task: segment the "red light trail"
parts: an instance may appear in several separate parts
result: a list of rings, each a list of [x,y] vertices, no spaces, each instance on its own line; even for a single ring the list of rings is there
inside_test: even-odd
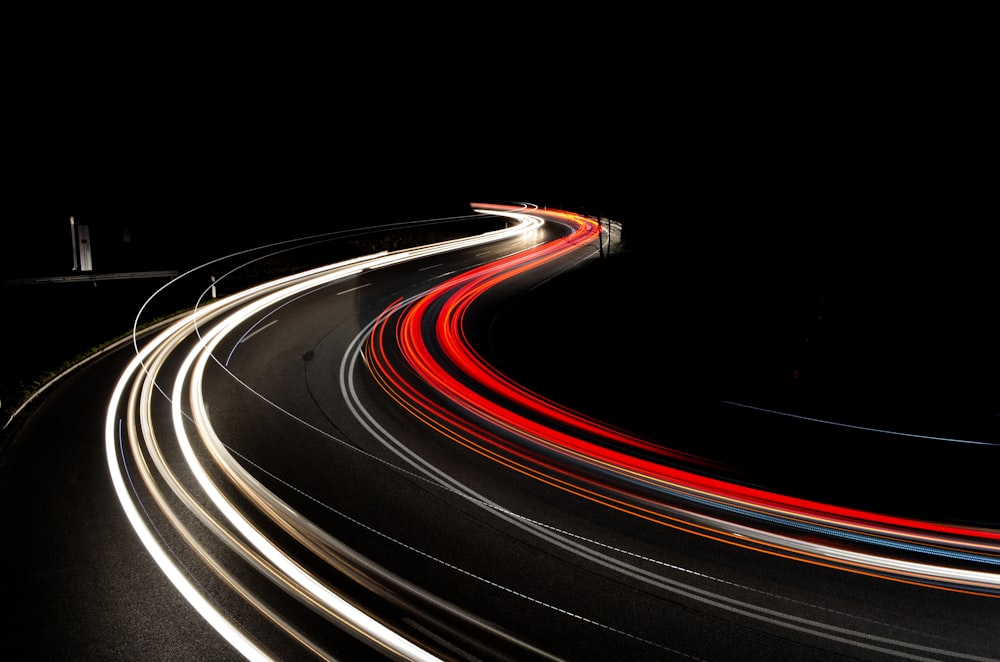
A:
[[[371,332],[365,353],[372,373],[387,392],[413,414],[457,442],[508,467],[574,494],[666,525],[736,545],[817,564],[911,583],[1000,597],[1000,532],[863,511],[777,493],[713,476],[711,470],[724,468],[708,459],[681,452],[612,427],[550,401],[507,378],[491,366],[470,343],[463,323],[478,297],[502,282],[591,243],[601,231],[597,221],[565,210],[532,210],[532,214],[565,226],[570,232],[561,238],[458,275],[409,302],[399,302],[385,311]],[[489,205],[489,212],[517,214],[520,208]],[[885,549],[906,552],[907,558],[886,554]],[[961,566],[941,565],[941,558],[959,562]]]

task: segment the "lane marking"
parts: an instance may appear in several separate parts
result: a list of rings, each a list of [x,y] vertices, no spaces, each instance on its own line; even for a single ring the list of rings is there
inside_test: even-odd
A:
[[[338,296],[352,292],[369,286],[372,283],[365,283],[355,287],[344,290],[337,293],[337,297]]]

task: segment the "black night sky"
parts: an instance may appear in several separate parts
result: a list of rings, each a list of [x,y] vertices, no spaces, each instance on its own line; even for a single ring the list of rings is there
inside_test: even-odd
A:
[[[891,59],[854,65],[825,56],[809,62],[779,61],[772,56],[761,60],[719,60],[629,85],[609,66],[588,67],[587,87],[553,76],[551,93],[524,91],[507,78],[465,85],[400,70],[390,83],[364,87],[355,75],[324,86],[311,77],[315,70],[288,73],[264,67],[224,71],[212,65],[187,80],[165,60],[152,61],[148,78],[128,82],[66,70],[39,95],[21,95],[14,104],[7,160],[2,250],[4,278],[57,273],[71,267],[68,218],[91,227],[96,269],[177,269],[262,243],[348,227],[466,213],[473,201],[525,201],[619,220],[631,255],[644,266],[647,287],[626,288],[620,300],[641,311],[681,290],[704,319],[726,325],[726,310],[746,321],[766,317],[777,307],[808,319],[822,305],[828,317],[851,308],[843,331],[853,339],[840,354],[871,370],[874,391],[880,375],[899,374],[899,382],[932,367],[986,400],[977,404],[1000,413],[987,373],[998,362],[989,340],[996,274],[991,226],[996,216],[991,181],[982,165],[983,96],[968,80],[926,67],[930,59],[900,68]]]

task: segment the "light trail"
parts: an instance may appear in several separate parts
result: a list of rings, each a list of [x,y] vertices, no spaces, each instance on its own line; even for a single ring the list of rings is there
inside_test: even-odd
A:
[[[390,305],[356,336],[341,361],[340,388],[348,407],[365,430],[430,485],[456,495],[549,544],[614,573],[719,610],[861,649],[913,659],[994,659],[830,624],[802,613],[803,604],[782,610],[721,594],[643,567],[648,563],[722,585],[724,581],[649,557],[637,564],[636,555],[523,516],[451,476],[392,435],[365,407],[355,387],[362,360],[377,384],[405,410],[455,444],[512,471],[595,504],[689,534],[788,559],[916,585],[987,597],[1000,597],[1000,533],[842,508],[739,485],[712,476],[717,463],[640,438],[542,398],[499,373],[473,349],[464,324],[481,295],[537,267],[592,248],[601,227],[591,219],[564,211],[481,204],[476,211],[509,218],[514,224],[505,231],[393,253],[382,253],[319,268],[263,284],[219,301],[198,306],[141,348],[135,335],[136,357],[119,380],[107,412],[105,430],[108,465],[117,494],[133,528],[164,573],[204,619],[249,660],[273,657],[235,618],[223,613],[173,555],[145,508],[154,504],[189,548],[241,599],[310,653],[329,660],[332,656],[254,593],[241,577],[217,561],[198,533],[183,523],[186,513],[257,573],[350,634],[388,655],[404,659],[438,659],[438,653],[363,609],[294,559],[257,521],[263,516],[324,563],[383,597],[399,593],[449,614],[538,658],[550,656],[361,557],[256,481],[215,431],[203,389],[208,368],[216,363],[226,369],[241,343],[273,323],[276,311],[331,284],[367,271],[524,233],[548,221],[570,229],[564,237],[448,275],[426,291]],[[592,622],[588,617],[509,587],[501,588],[569,617]],[[154,409],[168,406],[170,428],[157,427]],[[388,540],[447,566],[444,561],[388,536]],[[182,507],[175,510],[157,484],[164,484]],[[233,343],[225,361],[216,358],[225,342]],[[282,411],[293,425],[310,425],[290,412]],[[161,390],[159,376],[170,374],[172,388]],[[890,555],[885,549],[905,551],[908,557]],[[172,469],[170,459],[179,455],[184,461]],[[604,625],[621,636],[636,636]],[[252,389],[230,373],[241,388]],[[467,573],[488,584],[489,578]]]
[[[117,382],[106,413],[105,444],[109,472],[120,504],[141,542],[169,580],[202,617],[248,660],[270,659],[271,655],[234,621],[215,606],[212,600],[166,549],[159,532],[152,527],[144,503],[131,480],[141,476],[160,508],[200,557],[206,560],[246,601],[316,655],[330,659],[246,588],[211,560],[211,554],[187,530],[165,502],[148,469],[132,475],[127,467],[132,463],[145,468],[146,461],[134,451],[143,446],[149,448],[157,471],[192,514],[261,573],[301,600],[320,609],[349,632],[391,656],[409,660],[432,660],[438,657],[358,608],[292,559],[245,516],[215,482],[186,430],[192,423],[200,444],[209,449],[216,464],[243,478],[245,492],[256,492],[256,502],[293,519],[294,514],[258,484],[246,489],[249,479],[215,436],[199,390],[205,369],[220,341],[247,320],[296,296],[368,270],[515,236],[538,226],[541,221],[524,216],[511,228],[394,253],[383,252],[316,269],[259,285],[226,299],[197,307],[139,349],[137,332],[133,333],[136,356]],[[164,364],[175,353],[182,354],[169,397],[172,429],[155,431],[151,412],[155,393],[164,394],[156,381]],[[164,459],[163,445],[167,437],[182,456],[206,502],[195,497],[193,489],[184,487]],[[126,456],[126,436],[134,456]],[[214,511],[232,528],[226,531]],[[185,402],[191,407],[190,415],[181,408]],[[252,550],[240,541],[249,540]]]
[[[570,237],[462,274],[428,292],[425,296],[386,312],[370,336],[367,361],[386,390],[420,417],[481,454],[565,490],[651,519],[674,520],[657,512],[680,499],[683,503],[810,534],[822,533],[831,543],[822,545],[713,517],[708,535],[746,548],[751,540],[759,550],[837,568],[909,582],[1000,597],[1000,531],[917,520],[822,503],[733,483],[698,471],[711,463],[615,430],[540,397],[496,372],[470,345],[463,329],[464,317],[479,295],[499,282],[566,251],[595,234],[594,222],[569,213],[548,211],[551,216],[578,228]],[[916,562],[879,554],[849,552],[831,544],[846,539],[872,546],[982,564],[983,570]],[[460,417],[436,401],[440,397],[465,413]],[[703,524],[708,521],[695,510],[686,513]],[[425,387],[436,397],[422,395]]]
[[[512,470],[594,502],[700,536],[767,553],[864,574],[935,586],[943,580],[958,580],[962,591],[995,597],[1000,578],[995,572],[968,571],[861,553],[765,531],[675,505],[690,502],[730,513],[739,511],[732,503],[742,504],[742,514],[753,513],[741,500],[720,495],[722,482],[682,473],[694,485],[651,479],[639,470],[654,466],[624,455],[631,469],[593,459],[595,455],[620,458],[593,445],[580,452],[583,441],[563,434],[552,422],[577,424],[589,437],[611,439],[623,447],[644,448],[644,443],[527,392],[487,367],[467,344],[461,328],[461,316],[472,301],[461,297],[470,292],[470,299],[486,289],[484,282],[502,277],[503,269],[494,264],[477,274],[472,272],[387,309],[371,331],[366,330],[365,363],[383,388],[415,417],[457,443]],[[863,648],[911,659],[964,656],[960,653],[831,627],[820,621],[709,593],[624,564],[547,527],[502,508],[438,470],[385,431],[365,411],[358,397],[352,400],[360,418],[369,420],[369,431],[430,480],[466,495],[471,500],[553,543],[598,564],[658,587],[750,618]],[[605,471],[662,488],[668,485],[675,502],[653,500],[593,478]],[[512,402],[536,412],[551,413],[547,428],[525,418]],[[962,557],[995,564],[995,544],[979,545],[982,553]],[[808,529],[837,537],[835,526],[818,525],[812,520]],[[803,512],[786,512],[786,524],[803,518]],[[454,359],[446,367],[437,362],[442,353]],[[552,440],[572,441],[574,448],[562,448]],[[349,381],[342,370],[341,388],[350,392]],[[522,267],[519,259],[510,260],[512,274]],[[774,500],[798,504],[808,502],[783,497]],[[583,475],[573,467],[587,465],[592,471]],[[442,405],[438,396],[445,394],[451,408]],[[485,386],[486,396],[468,385]],[[815,504],[820,511],[841,509]],[[551,462],[552,449],[562,456]],[[350,373],[358,363],[354,360],[345,372]],[[726,488],[741,494],[739,485]],[[460,416],[453,413],[455,406],[465,413]],[[397,352],[404,360],[392,361]],[[510,435],[496,434],[497,428]],[[710,485],[715,492],[698,485]]]
[[[812,417],[731,401],[719,401],[724,404],[805,421],[850,429],[874,432],[887,435],[908,437],[936,441],[950,442],[964,444],[986,446],[1000,446],[1000,443],[989,442],[969,439],[928,435],[864,426],[826,419]]]

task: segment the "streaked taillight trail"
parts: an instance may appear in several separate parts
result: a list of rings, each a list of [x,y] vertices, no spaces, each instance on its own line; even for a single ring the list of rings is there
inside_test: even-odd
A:
[[[872,650],[939,652],[936,648],[844,633],[822,623],[707,592],[635,567],[581,538],[520,515],[482,495],[409,450],[369,413],[353,385],[366,364],[368,374],[401,408],[439,434],[441,440],[495,462],[499,472],[511,471],[581,499],[655,524],[749,550],[834,569],[986,598],[1000,597],[1000,531],[906,518],[813,501],[725,479],[724,465],[607,424],[536,394],[492,367],[467,334],[467,321],[476,315],[475,303],[486,293],[536,269],[574,255],[592,255],[602,227],[595,219],[568,211],[511,205],[475,204],[475,212],[509,218],[508,228],[459,240],[357,258],[266,283],[208,304],[162,327],[137,353],[118,384],[105,416],[106,455],[117,495],[134,529],[162,570],[192,605],[248,659],[268,659],[269,652],[222,611],[175,558],[146,510],[155,507],[174,532],[221,580],[265,618],[316,657],[331,658],[294,623],[268,608],[241,580],[213,561],[210,548],[187,522],[192,514],[211,535],[271,582],[324,617],[387,655],[408,659],[437,659],[434,653],[341,594],[295,559],[239,506],[247,504],[325,564],[364,577],[380,576],[388,595],[410,594],[502,639],[509,636],[357,555],[252,478],[215,430],[202,388],[209,362],[226,365],[240,338],[267,317],[267,312],[339,280],[432,255],[509,238],[549,223],[561,226],[556,237],[450,275],[416,294],[398,299],[364,324],[341,361],[340,388],[347,408],[369,434],[432,483],[574,554],[668,591],[745,616]],[[546,657],[528,642],[506,641],[533,656]],[[288,413],[292,425],[307,424]]]
[[[437,286],[420,298],[387,311],[371,334],[368,350],[369,364],[387,390],[439,427],[451,430],[451,437],[519,471],[589,499],[671,526],[734,544],[818,564],[930,586],[1000,596],[1000,532],[906,518],[826,504],[723,480],[697,470],[714,465],[712,461],[672,450],[666,443],[654,443],[608,426],[543,398],[494,370],[470,344],[463,330],[463,319],[478,296],[501,281],[572,250],[592,239],[598,230],[594,220],[569,212],[547,210],[534,213],[575,228],[569,236],[467,272]],[[452,406],[447,407],[419,394],[423,388],[406,380],[415,377]],[[838,548],[837,540],[870,545],[871,552]],[[919,556],[921,562],[889,555],[883,550],[902,550]],[[952,567],[949,560],[982,565],[982,570]],[[768,530],[769,525],[803,533],[801,537]],[[386,352],[386,343],[394,341],[396,352]],[[392,365],[396,355],[405,363],[402,367]],[[825,542],[816,543],[818,533]]]

